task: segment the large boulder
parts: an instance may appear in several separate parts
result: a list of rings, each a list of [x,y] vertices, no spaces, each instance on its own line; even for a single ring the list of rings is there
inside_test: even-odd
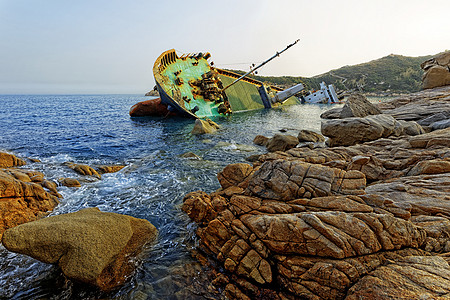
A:
[[[330,138],[329,140],[330,146],[348,146],[363,142],[372,141],[383,137],[387,137],[393,135],[397,136],[403,134],[403,129],[402,124],[389,115],[381,114],[377,115],[373,115],[362,118],[352,118],[328,120],[323,120],[321,126],[322,134]]]
[[[422,78],[423,84],[423,89],[429,89],[437,87],[442,86],[450,85],[450,51],[447,51],[433,58],[426,61],[421,64],[422,69],[425,71]]]
[[[57,198],[61,197],[56,190],[56,185],[52,182],[44,179],[44,175],[40,172],[17,169],[0,169],[0,238],[5,230],[27,222],[33,221],[44,216],[54,209],[59,202]]]
[[[340,119],[352,117],[365,117],[370,115],[374,115],[381,114],[381,110],[367,100],[367,98],[363,95],[358,93],[354,93],[349,96],[347,100],[340,113]]]
[[[136,267],[135,258],[145,244],[155,239],[157,235],[157,230],[149,221],[129,216],[106,212],[102,212],[96,208],[87,208],[77,212],[49,217],[8,229],[3,235],[2,242],[6,249],[14,252],[28,255],[45,263],[58,264],[65,275],[71,279],[94,285],[105,291],[112,289],[124,283]]]

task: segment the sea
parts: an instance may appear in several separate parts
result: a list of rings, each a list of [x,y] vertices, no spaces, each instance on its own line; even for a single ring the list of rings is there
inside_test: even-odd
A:
[[[66,280],[57,266],[43,263],[27,256],[10,252],[0,245],[0,299],[202,299],[215,296],[208,292],[208,270],[198,262],[195,254],[199,242],[195,234],[196,226],[181,209],[183,197],[190,192],[200,190],[210,193],[220,188],[216,175],[229,163],[246,162],[246,157],[267,152],[265,148],[252,143],[256,135],[272,136],[278,133],[296,135],[302,129],[320,132],[320,113],[336,106],[311,104],[302,104],[267,110],[248,111],[211,119],[222,127],[215,133],[197,136],[191,135],[194,124],[193,119],[153,117],[130,118],[129,110],[132,105],[150,98],[139,95],[0,95],[0,150],[12,153],[19,157],[36,159],[40,162],[30,162],[24,168],[42,171],[48,179],[56,181],[63,177],[80,178],[81,188],[57,187],[63,197],[51,215],[56,215],[74,212],[87,207],[98,207],[101,211],[118,213],[148,220],[159,230],[159,236],[155,243],[147,247],[139,259],[135,273],[122,287],[106,294],[87,286]],[[126,165],[121,171],[103,175],[100,180],[87,177],[83,178],[64,165],[65,161],[91,165]],[[179,156],[188,152],[194,152],[200,159],[190,159]]]

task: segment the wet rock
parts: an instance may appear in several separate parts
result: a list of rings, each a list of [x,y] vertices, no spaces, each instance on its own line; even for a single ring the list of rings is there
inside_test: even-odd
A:
[[[211,120],[209,119],[201,120],[203,119],[196,119],[195,122],[194,126],[190,134],[197,135],[209,133],[213,133],[217,131],[220,127],[220,126]]]
[[[68,187],[81,187],[81,185],[79,181],[73,178],[61,178],[57,181],[62,185]]]
[[[0,168],[5,168],[21,166],[26,165],[26,163],[25,161],[21,159],[16,157],[15,155],[3,152],[0,152]]]
[[[109,290],[121,285],[128,279],[135,267],[134,259],[145,244],[155,239],[157,235],[157,229],[146,220],[138,219],[129,216],[112,213],[101,212],[96,208],[87,208],[77,212],[45,218],[34,222],[26,223],[8,230],[4,234],[2,240],[3,245],[9,250],[18,253],[25,254],[46,263],[58,264],[63,272],[68,278],[94,285],[103,290]]]
[[[93,176],[98,178],[99,180],[101,177],[101,175],[93,168],[87,165],[83,164],[77,164],[70,162],[69,162],[64,163],[64,164],[79,174],[85,176]]]
[[[17,170],[0,170],[0,237],[6,229],[11,228],[24,223],[32,221],[44,216],[54,209],[58,203],[58,194],[53,195],[43,189],[41,184],[32,181],[28,175]]]
[[[269,139],[270,138],[261,135],[257,135],[257,137],[256,135],[253,141],[254,144],[262,146],[266,146]]]
[[[285,151],[295,147],[299,144],[298,138],[294,136],[290,135],[286,135],[276,134],[266,142],[266,147],[269,152],[281,151]]]
[[[119,171],[125,167],[124,165],[100,165],[102,166],[98,166],[97,169],[99,174],[112,173],[118,172]]]
[[[356,117],[365,117],[370,115],[374,115],[381,114],[381,110],[367,100],[367,99],[363,94],[355,93],[350,95],[347,99],[345,104],[342,109],[339,116],[342,120],[343,118]]]
[[[315,143],[320,142],[324,142],[325,140],[325,138],[320,134],[313,131],[307,130],[301,130],[299,133],[297,139],[298,137],[299,142],[311,142]]]

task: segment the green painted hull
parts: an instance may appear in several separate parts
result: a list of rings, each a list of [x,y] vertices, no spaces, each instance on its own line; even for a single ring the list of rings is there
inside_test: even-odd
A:
[[[157,87],[161,97],[162,102],[181,115],[196,118],[210,117],[224,115],[234,112],[253,110],[283,105],[287,105],[300,103],[297,97],[291,97],[281,104],[273,104],[263,100],[260,94],[259,90],[263,83],[252,79],[245,78],[230,87],[224,92],[222,91],[223,87],[228,85],[237,79],[240,75],[224,70],[211,67],[208,61],[209,53],[204,55],[183,55],[179,57],[174,50],[170,50],[163,53],[156,61],[153,70]],[[266,86],[266,91],[271,95],[282,90],[278,88]]]

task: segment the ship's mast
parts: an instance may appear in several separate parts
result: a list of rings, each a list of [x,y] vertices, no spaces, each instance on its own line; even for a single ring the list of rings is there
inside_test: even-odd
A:
[[[289,45],[284,49],[282,51],[278,52],[270,58],[251,70],[234,81],[230,84],[223,88],[222,91],[226,91],[225,90],[244,78],[258,69],[263,66],[267,63],[273,59],[277,57],[288,49],[293,46],[298,42],[299,42],[299,40],[298,38],[295,42]]]

